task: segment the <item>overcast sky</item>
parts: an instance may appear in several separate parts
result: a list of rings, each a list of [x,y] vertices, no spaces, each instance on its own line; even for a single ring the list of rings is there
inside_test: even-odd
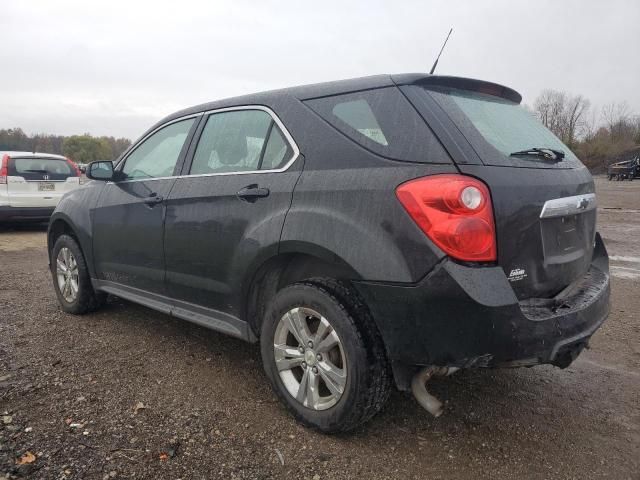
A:
[[[473,77],[503,83],[518,90],[530,105],[544,87],[586,95],[597,108],[612,101],[627,101],[634,112],[640,113],[640,0],[578,1],[357,1],[285,2],[224,0],[197,1],[76,0],[0,1],[0,128],[21,127],[28,133],[36,133],[113,135],[135,138],[162,116],[191,105],[230,96],[281,87],[381,73],[428,71],[450,26],[455,28],[436,73]]]

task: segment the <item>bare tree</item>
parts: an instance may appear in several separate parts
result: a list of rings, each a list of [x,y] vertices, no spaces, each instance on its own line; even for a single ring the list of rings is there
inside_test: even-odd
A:
[[[634,141],[636,144],[640,144],[640,115],[636,115],[633,120],[634,134]]]
[[[602,108],[602,117],[605,125],[608,129],[611,135],[612,139],[616,140],[633,135],[633,128],[630,108],[627,102],[625,101],[619,103],[613,102],[606,105]]]
[[[534,109],[541,122],[557,136],[571,147],[574,146],[580,136],[584,133],[583,131],[586,125],[586,117],[591,104],[586,98],[581,95],[571,96],[563,92],[548,89],[543,91],[534,103]]]
[[[625,101],[618,103],[612,102],[602,107],[602,117],[608,129],[611,130],[619,123],[628,121],[630,117],[630,109],[627,102]]]
[[[581,135],[583,141],[588,142],[592,141],[596,136],[599,128],[598,113],[596,109],[589,109],[584,116],[584,120]]]
[[[577,95],[569,98],[565,108],[564,115],[565,130],[563,139],[571,148],[575,145],[578,139],[584,132],[587,120],[586,118],[590,105],[590,101],[581,95]]]
[[[536,98],[534,105],[534,109],[540,121],[558,137],[562,137],[563,133],[563,113],[565,109],[566,99],[566,95],[562,92],[546,89]]]

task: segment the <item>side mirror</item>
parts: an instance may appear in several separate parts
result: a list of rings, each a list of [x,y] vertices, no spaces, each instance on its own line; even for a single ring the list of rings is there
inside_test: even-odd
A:
[[[87,178],[93,180],[108,181],[113,179],[114,175],[114,170],[112,161],[96,161],[88,164],[86,168],[86,174],[85,172]]]

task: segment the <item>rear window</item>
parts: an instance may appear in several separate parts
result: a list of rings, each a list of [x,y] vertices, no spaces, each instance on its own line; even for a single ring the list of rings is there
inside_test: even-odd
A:
[[[446,112],[480,155],[485,163],[495,165],[531,166],[533,161],[548,167],[568,167],[580,165],[579,160],[564,143],[538,121],[535,116],[517,103],[498,97],[473,91],[439,87],[427,90]],[[551,163],[537,157],[510,157],[511,153],[533,148],[549,148],[562,151],[566,154],[563,162]]]
[[[40,158],[12,158],[9,164],[9,175],[22,177],[28,180],[64,180],[69,177],[76,175],[74,170],[68,162],[62,159]]]
[[[345,135],[365,148],[379,155],[396,160],[427,163],[450,163],[448,156],[428,126],[400,91],[395,87],[378,89],[320,98],[306,100],[305,103],[325,120]]]

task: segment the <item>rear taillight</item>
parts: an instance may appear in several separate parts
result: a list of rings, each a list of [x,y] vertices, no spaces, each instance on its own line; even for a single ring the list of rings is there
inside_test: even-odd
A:
[[[0,184],[7,184],[8,170],[9,155],[5,154],[4,154],[1,161],[0,168]]]
[[[80,177],[81,177],[81,172],[79,168],[73,161],[68,158],[66,158],[67,163],[69,164],[75,173],[75,175],[73,176]]]
[[[497,253],[495,229],[491,199],[487,186],[477,179],[457,174],[444,174],[412,180],[398,186],[396,190],[396,195],[413,220],[433,242],[447,254],[459,260],[488,262],[497,260]]]

